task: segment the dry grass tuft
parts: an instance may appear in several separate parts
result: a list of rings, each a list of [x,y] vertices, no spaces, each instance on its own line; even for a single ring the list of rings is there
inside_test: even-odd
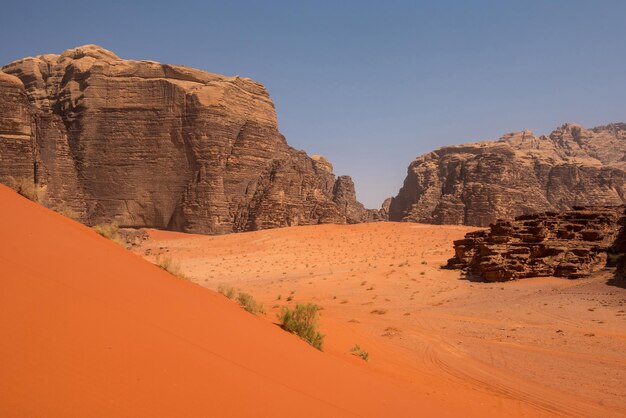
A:
[[[126,248],[126,244],[119,234],[119,227],[116,221],[106,224],[99,224],[94,226],[93,228],[95,232],[104,237]],[[158,265],[158,259],[157,262]]]
[[[43,204],[46,196],[47,186],[43,185],[36,185],[33,179],[24,178],[20,178],[16,179],[12,177],[7,178],[7,186],[15,190],[19,194],[27,198],[32,201]]]
[[[352,354],[357,356],[361,358],[365,361],[368,361],[369,357],[369,353],[360,348],[359,344],[355,344],[351,349],[350,351]]]
[[[241,291],[237,297],[237,301],[242,308],[247,311],[253,314],[265,313],[263,305],[259,303],[249,294],[242,292]]]
[[[176,277],[186,280],[190,280],[190,278],[185,275],[182,270],[179,262],[174,260],[170,257],[166,257],[162,259],[158,256],[155,264],[159,267]]]

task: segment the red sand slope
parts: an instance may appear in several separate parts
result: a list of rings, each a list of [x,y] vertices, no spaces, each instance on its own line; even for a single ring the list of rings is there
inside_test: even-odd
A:
[[[41,207],[0,185],[0,416],[211,416],[300,417],[367,416],[378,417],[463,415],[420,394],[412,393],[359,367],[319,352],[268,322],[245,312],[223,297],[201,287],[173,277],[79,224]]]

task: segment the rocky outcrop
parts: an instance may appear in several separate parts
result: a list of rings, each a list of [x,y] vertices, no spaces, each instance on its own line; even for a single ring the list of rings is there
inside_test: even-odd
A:
[[[617,239],[626,220],[623,206],[616,207],[594,207],[580,208],[562,213],[546,213],[520,216],[513,221],[498,221],[487,230],[480,230],[468,233],[465,239],[454,241],[455,257],[449,260],[448,267],[463,269],[472,277],[488,281],[503,281],[528,277],[547,276],[565,277],[573,279],[586,276],[606,266],[608,252],[617,253],[624,252],[624,248],[616,248]]]
[[[372,220],[372,217],[370,213],[356,198],[356,193],[353,181],[349,176],[339,176],[336,181],[333,190],[334,202],[346,216],[347,222],[353,224]]]
[[[519,215],[547,211],[565,211],[577,206],[604,205],[620,205],[626,201],[626,124],[620,123],[589,129],[573,124],[565,124],[547,136],[537,137],[530,131],[507,134],[499,140],[445,147],[417,158],[411,163],[403,186],[390,204],[389,220],[396,221],[486,226],[500,219],[511,219]]]
[[[26,178],[46,187],[48,205],[68,207],[83,222],[89,224],[116,221],[120,226],[165,228],[189,232],[216,234],[305,224],[359,222],[363,217],[349,177],[335,178],[330,164],[322,157],[310,158],[303,152],[290,147],[278,129],[274,106],[264,86],[248,78],[228,77],[180,66],[166,65],[151,61],[122,60],[113,53],[97,46],[88,45],[68,50],[59,55],[46,55],[19,60],[3,67],[0,78],[0,181],[7,183],[9,178]]]
[[[389,214],[391,203],[394,199],[391,197],[387,197],[383,202],[379,211],[379,214],[380,218],[387,220],[389,219]]]

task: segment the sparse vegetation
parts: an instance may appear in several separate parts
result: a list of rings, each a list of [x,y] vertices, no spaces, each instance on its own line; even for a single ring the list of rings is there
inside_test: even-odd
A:
[[[375,314],[382,315],[387,313],[387,310],[385,309],[377,309],[373,310],[369,313]]]
[[[237,293],[235,289],[231,286],[224,285],[220,285],[218,288],[218,292],[230,299],[234,299]]]
[[[62,202],[51,206],[50,208],[61,215],[74,220],[78,220],[80,215],[64,203]]]
[[[245,310],[253,314],[265,313],[264,306],[256,301],[253,296],[245,292],[237,291],[234,287],[226,285],[220,285],[217,290],[221,294],[225,296],[230,299],[236,300],[237,303]],[[274,305],[273,308],[279,307],[278,305]]]
[[[180,266],[180,263],[174,260],[170,257],[166,257],[162,259],[158,256],[156,260],[156,265],[174,276],[182,279],[189,280],[189,279],[183,272]]]
[[[357,356],[361,358],[365,361],[368,361],[369,357],[369,353],[360,348],[359,344],[355,344],[351,349],[350,351],[352,354]]]
[[[13,189],[19,194],[27,198],[32,201],[39,203],[43,203],[45,199],[46,194],[47,186],[43,185],[39,185],[35,184],[34,180],[26,178],[20,178],[16,179],[10,176],[7,180],[7,186]]]
[[[253,314],[265,313],[264,307],[260,304],[249,294],[242,292],[240,292],[236,299],[240,306],[245,310]]]
[[[314,304],[297,304],[294,309],[284,308],[279,315],[280,324],[283,329],[289,332],[294,333],[314,347],[322,351],[324,335],[317,331],[318,321],[317,317],[320,307]]]
[[[7,182],[7,186],[15,190],[19,194],[34,202],[36,202],[46,206],[58,213],[64,216],[75,220],[79,218],[79,215],[63,202],[58,202],[51,205],[47,198],[47,185],[36,184],[32,179],[8,177]]]
[[[116,243],[125,247],[126,245],[121,237],[119,233],[119,225],[114,221],[107,224],[98,224],[93,227],[94,231],[100,235]],[[157,259],[157,264],[159,264],[158,261]]]

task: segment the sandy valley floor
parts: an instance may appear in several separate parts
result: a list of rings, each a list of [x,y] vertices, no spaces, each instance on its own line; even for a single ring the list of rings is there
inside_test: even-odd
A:
[[[179,261],[183,270],[195,282],[212,289],[222,285],[233,286],[251,294],[266,306],[266,319],[274,322],[281,307],[301,302],[313,302],[323,307],[320,331],[326,334],[325,352],[391,377],[415,390],[460,406],[470,415],[535,416],[558,414],[576,416],[622,416],[626,414],[626,289],[607,284],[611,272],[576,281],[553,278],[544,278],[494,284],[471,282],[462,278],[459,272],[440,268],[452,254],[452,240],[461,238],[470,228],[466,227],[387,223],[343,226],[331,225],[300,227],[212,237],[150,230],[150,238],[134,250],[152,261],[157,255]],[[369,352],[369,361],[365,362],[348,351],[356,343]]]

